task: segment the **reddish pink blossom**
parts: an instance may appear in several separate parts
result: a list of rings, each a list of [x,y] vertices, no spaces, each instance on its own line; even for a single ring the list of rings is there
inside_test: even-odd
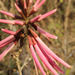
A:
[[[23,34],[21,34],[23,30],[19,30],[15,32],[4,29],[1,30],[7,33],[12,34],[14,34],[9,36],[8,37],[1,41],[0,42],[0,49],[1,49],[6,46],[10,44],[11,44],[0,56],[0,60],[9,52],[14,45],[16,45],[16,43],[17,43],[20,38],[21,40],[22,35]],[[23,39],[23,38],[22,37],[22,39]],[[13,43],[13,44],[12,45],[12,43]]]
[[[52,39],[57,39],[58,37],[51,34],[45,31],[39,27],[35,24],[31,24],[34,28],[36,30],[43,34],[47,37],[54,38]]]
[[[51,58],[41,45],[38,43],[38,45],[40,49],[46,58],[52,66],[63,74],[64,73],[56,64]]]
[[[56,12],[57,9],[55,9],[51,11],[42,15],[38,20],[39,21],[40,21],[45,18],[51,15]]]
[[[23,21],[13,20],[15,21],[11,20],[8,20],[0,19],[0,23],[3,23],[15,25],[17,24],[20,25],[24,25],[24,22]]]
[[[10,36],[1,41],[0,40],[0,45],[4,44],[4,43],[9,41],[10,40],[14,39],[15,37],[12,35],[10,35]]]
[[[35,52],[31,41],[29,36],[28,35],[29,45],[30,49],[34,60],[41,71],[43,75],[46,75],[38,59]]]
[[[11,13],[4,11],[0,10],[0,12],[4,14],[13,18],[20,19],[24,19],[22,17]]]
[[[53,58],[57,60],[64,65],[69,68],[72,66],[69,65],[61,59],[53,52],[51,52],[53,51],[49,49],[44,43],[38,36],[35,32],[30,29],[30,31],[34,37],[38,42],[44,49],[45,51],[46,49],[46,52],[50,54]]]
[[[40,58],[45,65],[51,70],[54,75],[58,75],[58,74],[49,63],[41,51],[36,42],[33,38],[32,39],[34,46],[35,49]]]
[[[12,35],[16,35],[18,33],[5,29],[0,29],[4,32]]]
[[[0,62],[6,54],[15,46],[14,42],[12,42],[5,50],[0,56]]]
[[[55,70],[55,69],[62,73],[63,75],[64,73],[57,65],[55,61],[56,60],[58,61],[65,66],[69,68],[72,66],[69,65],[60,58],[51,50],[47,47],[44,43],[33,30],[31,30],[32,27],[36,30],[43,34],[43,36],[44,34],[49,41],[51,39],[49,38],[56,39],[57,39],[57,36],[55,36],[45,31],[36,25],[35,22],[39,22],[45,18],[51,15],[56,12],[57,9],[55,9],[46,13],[42,15],[39,15],[31,19],[30,16],[37,12],[38,9],[43,5],[46,0],[41,0],[43,1],[37,0],[36,0],[35,4],[32,7],[32,9],[31,6],[32,2],[32,0],[16,0],[15,6],[17,10],[20,15],[20,16],[4,11],[0,10],[0,12],[4,14],[5,15],[9,16],[16,19],[21,19],[21,21],[17,20],[8,20],[0,19],[0,23],[2,23],[11,24],[15,26],[15,25],[19,25],[23,26],[22,28],[15,32],[5,29],[2,29],[3,32],[10,34],[10,36],[9,36],[3,40],[1,41],[0,42],[0,49],[1,49],[6,46],[9,45],[6,49],[0,56],[0,60],[2,60],[2,59],[17,43],[19,39],[20,41],[20,47],[24,46],[23,45],[24,39],[28,34],[28,37],[29,45],[33,59],[35,66],[37,72],[37,68],[38,66],[43,75],[46,75],[44,69],[43,71],[43,67],[42,67],[36,54],[36,51],[37,53],[40,58],[40,59],[45,67],[49,69],[54,75],[58,75],[58,74]],[[25,33],[24,24],[25,25],[27,30]],[[30,7],[31,9],[30,11]],[[35,47],[35,51],[34,49]]]
[[[6,46],[13,42],[15,39],[16,38],[13,39],[8,41],[0,45],[0,49],[1,49]]]

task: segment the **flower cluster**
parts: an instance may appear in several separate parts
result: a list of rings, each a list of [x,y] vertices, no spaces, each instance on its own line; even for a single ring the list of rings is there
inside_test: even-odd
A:
[[[29,47],[31,51],[31,53],[33,57],[34,63],[36,68],[36,70],[38,66],[43,75],[46,75],[44,70],[43,69],[35,52],[36,49],[36,51],[42,62],[54,75],[58,75],[58,74],[54,69],[54,68],[56,69],[63,74],[65,73],[59,68],[55,62],[55,60],[59,61],[60,63],[69,68],[70,68],[70,65],[69,65],[61,59],[53,52],[51,51],[53,50],[50,50],[38,36],[31,28],[31,26],[37,31],[38,31],[44,35],[45,35],[48,40],[49,40],[49,38],[57,39],[57,36],[55,36],[51,34],[48,33],[36,25],[35,22],[39,22],[43,19],[51,15],[56,12],[56,9],[53,10],[46,13],[42,15],[41,14],[37,16],[30,20],[29,21],[30,16],[37,12],[38,9],[43,5],[46,0],[41,0],[43,1],[37,0],[31,9],[30,11],[30,9],[32,2],[32,0],[16,0],[15,6],[20,15],[20,16],[4,11],[0,10],[0,12],[15,19],[21,19],[21,21],[17,20],[8,20],[0,19],[0,23],[2,23],[11,24],[15,26],[16,25],[21,25],[22,27],[21,29],[15,32],[9,30],[3,29],[1,30],[4,32],[10,34],[10,36],[1,41],[0,42],[0,49],[1,49],[7,45],[9,45],[6,49],[0,56],[0,60],[2,60],[2,59],[17,43],[19,39],[20,41],[20,47],[24,46],[23,45],[24,39],[26,37],[28,37],[29,43]],[[25,32],[24,26],[25,28],[26,26],[27,31]],[[35,47],[35,50],[34,49]]]

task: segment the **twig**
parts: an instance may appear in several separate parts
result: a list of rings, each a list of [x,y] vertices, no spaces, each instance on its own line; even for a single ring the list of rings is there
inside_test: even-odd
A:
[[[19,74],[20,75],[22,75],[21,68],[20,66],[18,57],[14,58],[16,59],[16,63],[18,68]]]
[[[71,0],[68,0],[68,4],[66,10],[65,15],[64,28],[64,46],[65,56],[67,53],[67,45],[68,41],[67,40],[68,36],[68,32],[67,27],[68,29],[68,18],[70,11]]]
[[[64,27],[64,51],[65,57],[67,57],[67,53],[68,43],[68,18],[70,17],[68,17],[70,13],[70,10],[71,0],[68,0],[68,1],[65,14]],[[65,71],[66,73],[66,67],[64,67]]]
[[[25,65],[26,67],[27,61],[27,60],[29,56],[28,55],[24,62],[21,68],[21,72],[23,69]]]

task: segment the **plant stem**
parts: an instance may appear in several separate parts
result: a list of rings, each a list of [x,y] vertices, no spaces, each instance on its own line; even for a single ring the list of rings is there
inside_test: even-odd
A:
[[[21,68],[20,66],[18,57],[16,57],[16,62],[19,73],[19,75],[22,75]]]
[[[21,72],[23,69],[25,65],[26,67],[28,57],[28,55],[24,62],[21,68]]]

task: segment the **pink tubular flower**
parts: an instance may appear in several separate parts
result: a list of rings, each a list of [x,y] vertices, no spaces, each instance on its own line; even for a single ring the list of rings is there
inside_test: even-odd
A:
[[[20,25],[24,25],[24,22],[15,20],[14,21],[10,20],[8,20],[0,19],[0,23],[3,23],[15,25],[17,24]]]
[[[30,12],[29,15],[31,15],[34,13],[42,6],[46,0],[43,0],[39,3],[39,0],[38,1],[37,0]],[[38,3],[39,3],[39,4]]]
[[[15,38],[13,35],[10,35],[10,36],[1,41],[0,40],[0,45],[4,44],[6,42]]]
[[[39,21],[40,21],[45,18],[51,15],[56,12],[57,9],[55,9],[47,13],[42,15],[38,20]]]
[[[1,41],[0,42],[0,49],[1,49],[6,46],[8,45],[10,46],[8,47],[7,48],[0,56],[0,60],[2,60],[2,59],[11,49],[15,44],[16,46],[16,42],[17,43],[19,39],[23,39],[22,34],[20,34],[24,31],[23,30],[19,30],[16,32],[11,31],[4,29],[1,30],[7,33],[12,35],[10,35],[10,36]],[[9,45],[9,44],[10,44],[11,45]]]
[[[31,24],[34,28],[36,30],[43,34],[47,37],[54,38],[52,39],[57,39],[58,37],[53,35],[49,33],[48,33],[39,27],[35,24]]]
[[[10,17],[11,17],[15,19],[20,19],[18,20],[8,20],[0,19],[0,23],[2,23],[11,24],[15,26],[16,25],[20,25],[22,26],[21,29],[17,30],[19,31],[14,32],[6,29],[2,29],[2,31],[8,34],[10,34],[10,36],[9,36],[3,40],[1,41],[0,42],[0,49],[1,49],[6,46],[9,45],[5,50],[0,56],[0,62],[6,54],[16,45],[19,40],[20,40],[20,47],[22,47],[23,46],[24,38],[28,36],[29,45],[29,49],[30,48],[34,63],[37,74],[38,74],[37,70],[37,66],[38,67],[43,75],[47,75],[46,74],[42,66],[39,61],[40,59],[43,64],[44,66],[44,67],[48,68],[54,75],[58,75],[59,74],[55,71],[57,70],[63,74],[65,73],[58,67],[58,66],[55,61],[57,61],[64,65],[65,66],[69,68],[72,66],[69,65],[60,58],[51,50],[50,50],[38,36],[31,28],[33,27],[33,29],[34,29],[46,36],[47,39],[50,40],[50,38],[55,39],[57,39],[57,36],[55,36],[45,31],[35,24],[35,22],[39,22],[45,18],[55,13],[57,9],[55,9],[46,13],[42,15],[41,14],[36,16],[35,17],[31,19],[30,16],[37,12],[38,9],[43,5],[46,0],[41,0],[43,1],[37,0],[36,0],[35,4],[34,4],[31,9],[32,1],[34,0],[16,0],[15,7],[20,15],[21,16],[17,15],[4,11],[0,10],[1,13]],[[40,58],[39,60],[37,56],[38,54],[39,58]],[[37,55],[36,54],[37,51]]]
[[[34,47],[37,52],[37,53],[44,64],[52,71],[54,75],[58,75],[58,73],[54,70],[45,57],[39,48],[36,41],[35,41],[33,37],[32,39],[34,46]]]
[[[61,59],[54,53],[45,45],[35,32],[30,29],[30,31],[31,33],[38,42],[46,51],[48,53],[55,59],[57,60],[64,65],[69,68],[72,66],[69,65]]]
[[[16,35],[16,32],[11,31],[6,29],[2,29],[3,32],[13,35]]]
[[[15,46],[14,42],[12,42],[6,49],[0,56],[0,62],[6,54]]]
[[[0,49],[1,49],[6,46],[13,42],[15,39],[14,37],[13,39],[6,42],[0,45]]]
[[[46,51],[48,53],[55,59],[57,60],[64,65],[69,68],[72,66],[69,65],[61,59],[54,53],[45,45],[35,32],[30,29],[30,31],[34,37],[38,42]]]
[[[13,18],[20,19],[24,19],[22,17],[11,13],[4,11],[0,10],[0,12],[4,14]]]
[[[32,3],[32,0],[29,0],[28,6],[27,10],[28,8],[28,11]]]
[[[29,45],[30,49],[34,60],[37,65],[41,71],[43,75],[46,75],[38,59],[35,52],[31,41],[29,36],[28,35]]]
[[[46,58],[52,66],[63,74],[64,73],[56,64],[51,58],[48,54],[46,51],[45,53],[45,51],[38,42],[38,45],[40,49]]]

